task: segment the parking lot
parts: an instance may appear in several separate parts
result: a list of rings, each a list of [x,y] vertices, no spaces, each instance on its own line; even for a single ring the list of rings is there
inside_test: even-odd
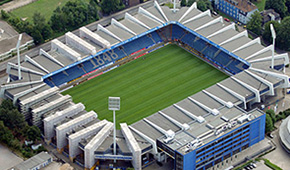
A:
[[[7,169],[12,167],[22,162],[23,160],[13,153],[6,147],[4,147],[4,146],[0,144],[0,170],[7,170]]]

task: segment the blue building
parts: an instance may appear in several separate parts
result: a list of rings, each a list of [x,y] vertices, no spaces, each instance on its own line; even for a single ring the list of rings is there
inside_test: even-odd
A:
[[[242,23],[245,24],[251,19],[251,15],[256,11],[258,11],[257,7],[254,4],[247,0],[215,0],[215,4],[217,9],[229,16]]]
[[[235,107],[229,109],[225,107],[219,110],[221,115],[217,118],[213,116],[206,117],[204,123],[195,122],[190,128],[189,130],[178,133],[176,133],[175,138],[178,142],[174,142],[167,144],[164,141],[165,138],[159,138],[157,141],[158,150],[165,152],[170,157],[174,159],[174,165],[176,170],[203,170],[212,168],[216,169],[229,167],[234,160],[238,158],[240,153],[244,150],[264,139],[265,129],[265,114],[261,111],[257,109],[247,113]],[[183,141],[185,143],[191,141],[188,145],[183,145]]]

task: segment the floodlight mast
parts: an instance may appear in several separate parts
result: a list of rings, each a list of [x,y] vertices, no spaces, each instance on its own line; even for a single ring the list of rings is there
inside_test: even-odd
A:
[[[16,48],[17,50],[18,65],[18,79],[21,80],[21,69],[20,66],[21,68],[20,63],[20,54],[19,49],[22,37],[22,34],[19,34],[19,36]]]
[[[116,155],[116,127],[115,112],[116,110],[120,110],[120,97],[109,97],[108,106],[109,104],[109,110],[113,110],[113,118],[114,128],[114,132],[113,136],[114,134],[113,141],[114,155]],[[116,158],[114,158],[114,163],[116,162]]]
[[[174,3],[173,5],[174,7],[173,13],[174,12],[175,14],[176,10],[176,0],[174,0],[173,4]]]
[[[273,40],[272,51],[272,57],[271,68],[274,69],[274,58],[275,44],[276,34],[274,29],[273,24],[270,24],[270,28]]]

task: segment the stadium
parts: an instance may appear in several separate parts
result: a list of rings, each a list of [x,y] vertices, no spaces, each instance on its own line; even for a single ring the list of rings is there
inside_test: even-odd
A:
[[[262,46],[259,38],[253,40],[249,38],[247,31],[237,32],[233,23],[228,25],[224,23],[222,17],[212,18],[210,11],[200,12],[195,3],[190,7],[184,7],[178,10],[172,10],[165,6],[161,6],[155,1],[154,6],[144,9],[140,7],[136,15],[125,14],[125,18],[120,21],[112,19],[109,26],[98,25],[94,28],[83,27],[76,31],[66,33],[64,38],[54,39],[44,47],[39,47],[28,52],[20,66],[13,63],[8,63],[7,70],[9,77],[6,84],[1,86],[1,97],[11,99],[25,117],[29,123],[40,127],[43,131],[43,137],[46,143],[56,147],[58,151],[86,169],[105,168],[119,168],[134,167],[134,169],[143,169],[156,161],[171,164],[173,169],[179,170],[224,169],[230,166],[233,161],[238,158],[240,153],[264,139],[265,129],[265,114],[255,106],[265,101],[268,97],[275,96],[277,89],[289,88],[289,77],[284,74],[285,66],[289,64],[288,54],[276,54],[272,45],[266,47]],[[184,50],[194,55],[198,60],[182,62],[187,63],[186,68],[193,68],[203,64],[194,65],[189,62],[205,62],[215,71],[222,72],[222,75],[210,77],[207,73],[196,69],[191,71],[203,73],[192,85],[198,87],[198,82],[204,79],[212,82],[193,92],[183,91],[187,96],[169,104],[153,113],[147,113],[137,121],[128,123],[124,122],[120,123],[120,130],[117,130],[117,153],[113,154],[113,123],[105,119],[101,114],[91,110],[86,110],[85,103],[74,103],[69,91],[82,87],[97,79],[108,81],[112,76],[106,79],[102,79],[112,73],[126,73],[132,69],[118,72],[119,69],[129,68],[130,64],[151,62],[151,58],[157,58],[160,51],[166,48],[168,54],[177,48],[182,48],[176,56]],[[180,59],[172,62],[177,65],[165,65],[172,68],[171,74],[186,67],[178,64]],[[180,90],[163,98],[171,100]],[[274,53],[275,67],[271,68],[272,53]],[[160,58],[160,63],[166,64],[169,58]],[[164,69],[156,69],[155,74],[161,74]],[[144,105],[145,108],[155,107],[152,105]],[[96,90],[96,94],[105,92]],[[185,78],[185,85],[190,76]],[[111,160],[118,160],[115,165]],[[221,78],[213,81],[214,77]],[[83,96],[87,100],[91,100]]]

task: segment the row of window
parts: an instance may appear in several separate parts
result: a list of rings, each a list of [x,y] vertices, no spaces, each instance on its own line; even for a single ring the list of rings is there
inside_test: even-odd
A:
[[[203,163],[203,165],[212,160],[220,157],[222,154],[227,152],[240,146],[248,141],[249,141],[249,134],[247,134],[242,137],[228,143],[218,149],[217,151],[213,150],[212,153],[209,154],[197,160],[197,164],[202,165]]]
[[[204,147],[203,147],[196,151],[196,154],[198,157],[199,153],[200,153],[210,148],[211,148],[216,145],[217,146],[221,143],[222,143],[226,141],[230,140],[231,137],[243,131],[245,131],[249,132],[246,130],[249,130],[249,125],[248,125],[246,126],[245,126],[235,131],[234,132],[227,135],[222,138],[219,139]],[[245,133],[247,132],[243,132]]]
[[[176,154],[176,158],[175,156],[176,160],[176,170],[183,170],[183,156],[177,153]]]
[[[208,164],[204,166],[201,166],[205,164],[203,163],[204,164],[200,164],[196,166],[198,170],[208,169],[217,164],[218,164],[224,160],[226,160],[226,163],[228,163],[228,160],[225,159],[227,159],[232,156],[233,156],[242,151],[248,148],[249,146],[249,144],[248,144],[244,145],[244,146],[233,151],[231,155],[231,153],[229,153],[226,155],[213,161],[213,159],[211,159],[211,163],[209,160],[207,163],[208,163]],[[235,157],[237,157],[236,155]],[[208,162],[209,162],[210,162],[209,164]],[[223,166],[223,163],[222,164]]]

